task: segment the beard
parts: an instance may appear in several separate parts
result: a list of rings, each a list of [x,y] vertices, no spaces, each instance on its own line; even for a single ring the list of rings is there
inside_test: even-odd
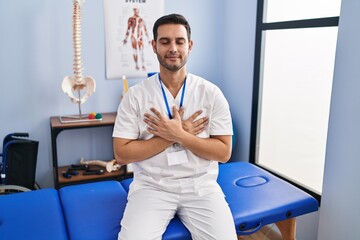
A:
[[[179,56],[180,62],[181,63],[175,64],[177,63],[170,64],[166,63],[166,57],[162,57],[157,53],[156,52],[157,58],[158,60],[160,65],[166,69],[172,72],[175,72],[181,69],[187,62],[188,58],[181,55]]]

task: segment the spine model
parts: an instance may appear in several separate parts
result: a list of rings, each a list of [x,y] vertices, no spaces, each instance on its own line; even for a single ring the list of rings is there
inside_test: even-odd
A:
[[[74,76],[66,76],[62,83],[62,89],[65,94],[69,96],[72,102],[76,103],[81,104],[87,101],[88,97],[94,93],[96,88],[96,83],[94,79],[90,76],[83,77],[82,70],[83,72],[83,65],[81,53],[82,53],[81,40],[81,8],[84,0],[74,0],[73,5],[73,43],[74,53],[73,68]],[[75,97],[74,90],[77,95]],[[83,90],[85,93],[81,94]]]

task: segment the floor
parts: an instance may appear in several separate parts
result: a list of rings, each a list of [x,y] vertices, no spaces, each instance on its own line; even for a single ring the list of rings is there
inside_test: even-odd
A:
[[[277,231],[277,229],[275,225],[270,225],[262,228],[262,229],[255,233],[250,235],[243,236],[239,236],[238,239],[239,240],[282,240],[282,238]]]

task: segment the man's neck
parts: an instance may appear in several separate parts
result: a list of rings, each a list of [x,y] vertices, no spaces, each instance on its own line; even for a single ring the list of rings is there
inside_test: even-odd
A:
[[[186,76],[186,71],[169,72],[167,71],[160,71],[161,80],[162,82],[171,93],[173,96],[175,98],[180,90],[185,80]]]

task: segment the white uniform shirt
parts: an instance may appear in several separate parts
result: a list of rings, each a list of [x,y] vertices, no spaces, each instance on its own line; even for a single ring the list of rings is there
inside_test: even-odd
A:
[[[209,193],[222,191],[216,182],[218,174],[218,161],[201,159],[190,151],[185,149],[188,158],[188,162],[180,164],[169,166],[166,153],[171,150],[169,148],[164,151],[154,156],[139,162],[133,163],[134,180],[130,188],[130,193],[143,188],[149,187],[158,188],[165,191],[180,193],[194,192],[202,196]],[[158,75],[156,74],[129,89],[122,100],[119,106],[113,133],[113,137],[131,139],[138,139],[145,140],[150,139],[154,136],[146,130],[147,126],[143,121],[145,112],[151,114],[150,108],[153,107],[159,110],[163,115],[168,116],[167,110]],[[228,103],[221,91],[217,86],[195,75],[187,74],[186,85],[183,102],[184,112],[183,119],[187,119],[198,110],[204,110],[198,118],[209,116],[209,123],[206,129],[197,136],[204,138],[208,138],[212,135],[232,135],[232,122]],[[163,84],[170,110],[174,105],[179,109],[182,87],[175,99],[164,84]]]

